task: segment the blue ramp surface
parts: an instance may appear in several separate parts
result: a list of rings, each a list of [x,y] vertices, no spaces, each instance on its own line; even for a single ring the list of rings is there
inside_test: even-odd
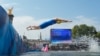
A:
[[[25,47],[24,45],[23,47],[24,44],[21,38],[17,32],[13,27],[9,19],[8,15],[4,9],[0,6],[0,56],[13,56],[17,55],[26,51],[25,49],[24,51]]]

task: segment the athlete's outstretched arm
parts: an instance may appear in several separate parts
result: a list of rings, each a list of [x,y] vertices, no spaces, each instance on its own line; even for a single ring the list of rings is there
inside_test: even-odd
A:
[[[72,21],[60,19],[61,18],[55,18],[57,19],[53,19],[49,21],[45,22],[42,24],[38,26],[31,26],[27,27],[27,30],[34,30],[43,29],[49,26],[57,23],[60,24],[61,23],[72,22]]]

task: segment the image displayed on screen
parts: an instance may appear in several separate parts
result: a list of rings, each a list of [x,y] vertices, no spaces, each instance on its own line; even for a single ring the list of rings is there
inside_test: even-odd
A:
[[[71,35],[71,29],[51,29],[51,43],[55,43],[66,42],[71,41],[71,37],[72,33]]]

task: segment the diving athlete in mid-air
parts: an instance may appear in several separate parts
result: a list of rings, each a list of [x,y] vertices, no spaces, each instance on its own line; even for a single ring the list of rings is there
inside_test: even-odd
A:
[[[60,19],[61,18],[55,18],[57,19],[53,19],[49,21],[45,22],[42,24],[38,26],[31,26],[27,27],[27,30],[34,30],[43,29],[49,26],[57,23],[60,24],[61,23],[72,22],[72,21]]]

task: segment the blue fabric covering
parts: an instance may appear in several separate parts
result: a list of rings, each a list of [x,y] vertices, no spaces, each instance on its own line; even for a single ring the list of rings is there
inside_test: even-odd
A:
[[[39,26],[41,27],[39,28],[43,29],[47,27],[56,23],[56,20],[54,19],[47,22],[45,22]]]
[[[14,56],[23,52],[23,49],[21,49],[26,47],[22,46],[23,45],[25,44],[23,42],[22,44],[22,39],[21,38],[14,28],[13,27],[10,21],[9,22],[9,18],[5,10],[0,6],[0,56]]]

